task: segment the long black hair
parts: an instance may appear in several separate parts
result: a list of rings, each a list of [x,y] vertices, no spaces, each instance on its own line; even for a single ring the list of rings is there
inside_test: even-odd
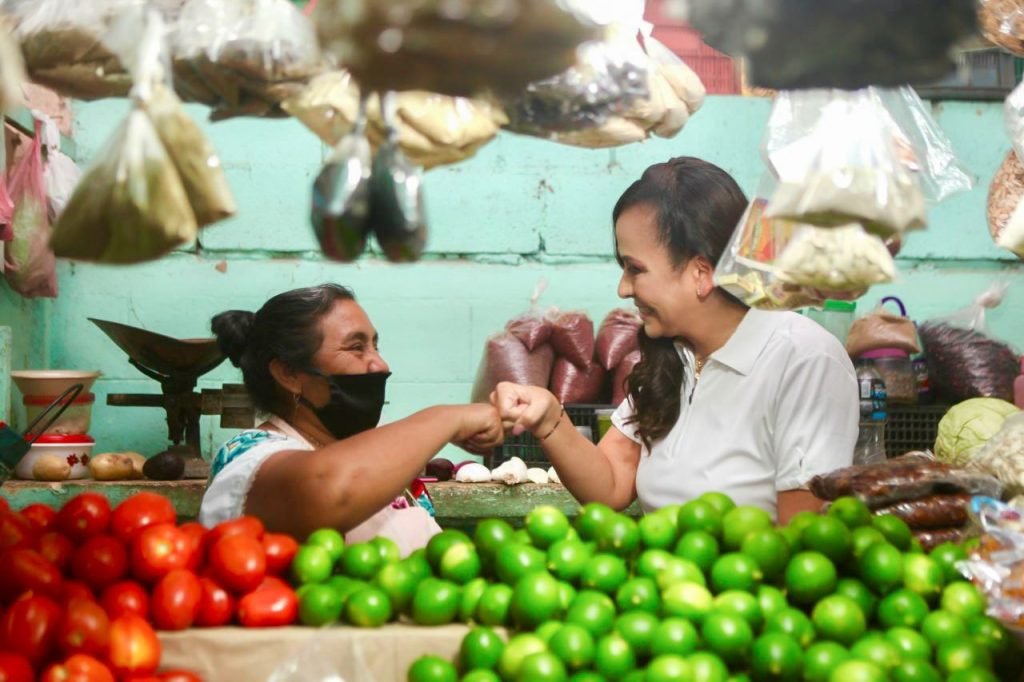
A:
[[[212,317],[211,327],[221,350],[235,366],[242,370],[244,383],[256,407],[261,411],[280,413],[283,408],[281,393],[270,371],[270,363],[275,357],[294,369],[305,370],[313,368],[313,360],[323,341],[319,325],[321,318],[329,312],[338,300],[356,300],[353,292],[347,287],[330,283],[283,292],[271,298],[256,313],[232,309]]]
[[[694,257],[702,256],[713,265],[717,264],[747,206],[747,199],[735,180],[722,169],[708,162],[692,157],[678,157],[649,167],[620,197],[613,210],[613,226],[625,211],[637,206],[648,206],[656,211],[659,240],[668,251],[672,264],[681,269]],[[679,418],[684,367],[671,338],[649,338],[641,328],[639,336],[641,359],[628,378],[628,393],[636,410],[633,419],[640,436],[646,445],[667,435]]]

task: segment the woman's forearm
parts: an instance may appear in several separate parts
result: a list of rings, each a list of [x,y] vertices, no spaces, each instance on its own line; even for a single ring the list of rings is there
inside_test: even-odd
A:
[[[600,502],[617,509],[623,509],[632,502],[634,486],[632,481],[618,480],[610,459],[592,441],[581,434],[565,415],[563,422],[542,444],[542,448],[557,472],[562,483],[580,503]]]

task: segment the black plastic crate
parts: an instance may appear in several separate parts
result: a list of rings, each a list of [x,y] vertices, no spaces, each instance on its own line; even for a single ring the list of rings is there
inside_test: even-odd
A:
[[[932,450],[937,434],[938,423],[950,408],[946,405],[906,406],[889,405],[886,427],[886,450],[889,457],[900,456],[912,450]]]
[[[506,437],[503,445],[497,448],[485,458],[484,464],[492,469],[514,457],[518,457],[524,461],[528,467],[539,467],[547,469],[550,464],[538,440],[529,432],[516,437]],[[576,427],[589,427],[592,441],[597,443],[599,439],[599,434],[596,410],[601,409],[611,409],[615,406],[600,404],[571,404],[565,406],[566,414]]]

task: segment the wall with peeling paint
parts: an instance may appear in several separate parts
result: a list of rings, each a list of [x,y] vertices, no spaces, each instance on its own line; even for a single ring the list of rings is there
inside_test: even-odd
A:
[[[573,149],[534,139],[503,135],[468,162],[428,173],[426,183],[431,235],[428,257],[416,265],[393,266],[371,254],[351,266],[323,261],[308,223],[309,188],[327,151],[294,121],[235,120],[205,126],[222,156],[241,209],[238,217],[203,232],[200,245],[152,264],[122,268],[63,263],[60,268],[61,296],[46,312],[48,330],[38,329],[31,343],[47,347],[51,366],[102,369],[93,431],[101,449],[129,448],[151,453],[164,447],[162,413],[148,408],[111,408],[102,404],[106,393],[156,390],[86,318],[111,319],[182,337],[205,336],[211,315],[229,308],[255,309],[273,292],[329,280],[353,286],[381,333],[382,349],[394,372],[384,419],[394,419],[431,404],[467,400],[484,339],[526,306],[534,285],[542,276],[551,282],[543,303],[587,310],[596,320],[615,305],[618,272],[611,255],[610,210],[620,193],[648,165],[675,155],[692,154],[713,161],[732,173],[749,193],[762,171],[757,147],[769,110],[768,100],[713,96],[678,138],[604,151]],[[983,222],[987,185],[1008,148],[998,104],[946,103],[936,107],[937,117],[980,182],[978,188],[933,210],[930,229],[911,237],[900,258],[901,282],[870,292],[865,309],[883,294],[901,294],[917,317],[933,316],[966,304],[996,276],[1012,282],[1008,302],[990,316],[996,333],[1024,344],[1024,271],[1020,262],[992,245]],[[81,157],[93,156],[124,113],[124,103],[100,102],[77,107],[75,137]],[[238,378],[236,371],[226,364],[205,377],[207,386]],[[210,420],[204,426],[208,451],[225,436]],[[199,119],[205,115],[201,108],[189,109]]]

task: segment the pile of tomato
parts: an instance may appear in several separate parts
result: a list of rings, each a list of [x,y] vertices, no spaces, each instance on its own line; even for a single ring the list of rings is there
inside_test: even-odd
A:
[[[79,493],[58,510],[37,503],[15,512],[0,498],[0,680],[11,682],[31,681],[136,682],[186,682],[200,679],[188,671],[158,671],[162,648],[155,631],[238,624],[247,627],[285,626],[297,621],[298,603],[294,590],[280,577],[286,574],[299,545],[289,536],[265,532],[259,520],[247,516],[208,529],[197,523],[178,524],[172,503],[160,495],[145,492],[134,495],[112,508],[105,496],[94,493]]]

